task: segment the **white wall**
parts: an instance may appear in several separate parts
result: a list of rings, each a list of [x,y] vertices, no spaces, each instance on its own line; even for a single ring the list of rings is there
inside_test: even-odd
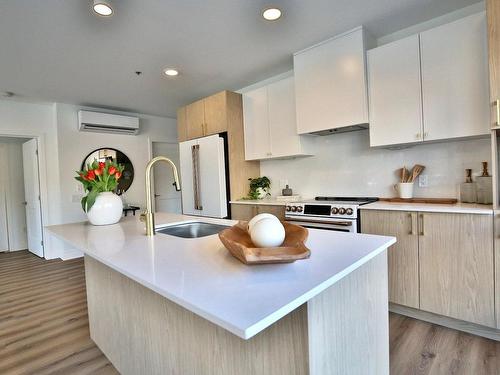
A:
[[[80,169],[83,159],[92,151],[98,148],[105,147],[118,149],[126,154],[133,164],[135,175],[134,180],[126,195],[127,202],[144,207],[145,189],[144,182],[146,165],[150,158],[151,146],[151,141],[166,142],[177,142],[177,133],[176,120],[162,117],[132,114],[140,117],[140,134],[136,136],[83,132],[78,131],[78,126],[77,114],[78,110],[83,109],[103,111],[91,108],[57,103],[56,108],[58,139],[58,151],[60,159],[60,170],[62,221],[66,223],[87,220],[81,208],[80,201],[81,195],[78,191],[78,183],[74,178],[76,174],[75,171]],[[118,112],[112,113],[131,115],[130,113]]]
[[[8,227],[9,249],[11,251],[22,250],[27,249],[27,243],[26,220],[25,207],[23,203],[25,199],[24,194],[23,159],[22,148],[22,142],[4,142],[0,140],[0,148],[4,149],[5,158],[0,159],[0,168],[6,175],[5,183],[6,201],[6,211]]]
[[[36,137],[39,141],[41,180],[44,225],[53,225],[85,220],[85,216],[80,206],[76,180],[74,180],[75,171],[79,169],[83,158],[91,151],[99,147],[110,147],[120,149],[130,157],[135,169],[135,178],[127,198],[131,203],[137,203],[142,206],[144,202],[144,170],[151,153],[151,141],[168,142],[177,142],[176,120],[167,118],[84,107],[57,103],[46,104],[5,100],[0,100],[0,136]],[[141,133],[137,136],[111,135],[95,133],[82,133],[77,130],[77,111],[81,108],[136,116],[140,117]],[[65,257],[70,249],[45,231],[45,258]]]
[[[424,172],[428,177],[429,187],[423,188],[415,187],[415,197],[459,197],[459,185],[464,179],[466,168],[472,168],[475,174],[480,174],[482,161],[491,161],[490,138],[418,145],[410,148],[395,150],[370,148],[368,130],[355,132],[338,134],[317,138],[316,155],[312,157],[283,160],[265,161],[261,162],[261,174],[269,177],[272,182],[272,195],[278,195],[280,191],[280,179],[286,179],[295,192],[305,198],[311,198],[318,195],[339,196],[367,196],[390,197],[395,196],[392,186],[397,182],[396,170],[404,165],[410,167],[417,163],[427,166]]]

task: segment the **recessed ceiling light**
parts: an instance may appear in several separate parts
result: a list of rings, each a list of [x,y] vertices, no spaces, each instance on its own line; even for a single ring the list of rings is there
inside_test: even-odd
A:
[[[262,14],[263,18],[270,21],[274,21],[280,18],[282,14],[281,10],[277,8],[268,8],[264,10]]]
[[[173,69],[168,68],[170,69],[164,69],[164,74],[168,76],[176,76],[180,73],[177,70]]]
[[[113,14],[113,10],[111,5],[109,1],[107,0],[93,0],[93,8],[94,12],[101,16],[110,16]]]

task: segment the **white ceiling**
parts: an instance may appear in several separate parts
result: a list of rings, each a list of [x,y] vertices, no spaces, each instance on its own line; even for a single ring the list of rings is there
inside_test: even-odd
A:
[[[97,17],[92,13],[89,0],[0,0],[0,91],[12,91],[20,97],[102,107],[174,117],[177,107],[223,89],[234,90],[290,69],[292,65],[292,53],[332,36],[363,24],[374,36],[379,37],[477,2],[477,0],[197,0],[114,0],[115,15],[110,18]],[[271,23],[262,19],[260,15],[261,10],[270,3],[282,8],[284,15],[280,21]],[[173,79],[161,75],[164,67],[177,67],[182,74]],[[137,70],[144,72],[139,76],[134,75]]]

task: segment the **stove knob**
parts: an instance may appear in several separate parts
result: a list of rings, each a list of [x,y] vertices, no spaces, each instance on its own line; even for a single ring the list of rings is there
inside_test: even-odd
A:
[[[352,215],[353,213],[353,209],[351,208],[347,208],[346,210],[346,214],[348,215]]]
[[[296,212],[297,211],[297,207],[296,206],[292,206],[291,209],[292,212]]]
[[[290,206],[286,206],[286,210],[287,212],[291,211],[291,207]]]
[[[337,207],[333,207],[331,211],[332,214],[334,215],[338,214],[339,210]]]
[[[344,215],[346,213],[346,209],[344,208],[340,208],[339,210],[339,214],[342,215]]]
[[[302,206],[298,206],[297,208],[297,212],[301,213],[303,211],[303,207]]]

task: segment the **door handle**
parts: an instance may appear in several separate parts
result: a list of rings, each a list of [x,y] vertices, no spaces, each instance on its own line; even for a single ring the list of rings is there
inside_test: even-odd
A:
[[[420,216],[419,214],[421,222],[420,225],[421,223],[420,229],[420,233],[418,233],[422,236],[426,235],[425,234],[424,225],[424,214],[420,214]]]
[[[24,205],[27,206],[28,203],[25,201],[21,203]]]
[[[494,124],[495,128],[496,127],[500,126],[500,99],[497,99],[493,104],[496,108],[496,122]]]
[[[159,194],[154,194],[154,197],[159,197],[161,195]]]

